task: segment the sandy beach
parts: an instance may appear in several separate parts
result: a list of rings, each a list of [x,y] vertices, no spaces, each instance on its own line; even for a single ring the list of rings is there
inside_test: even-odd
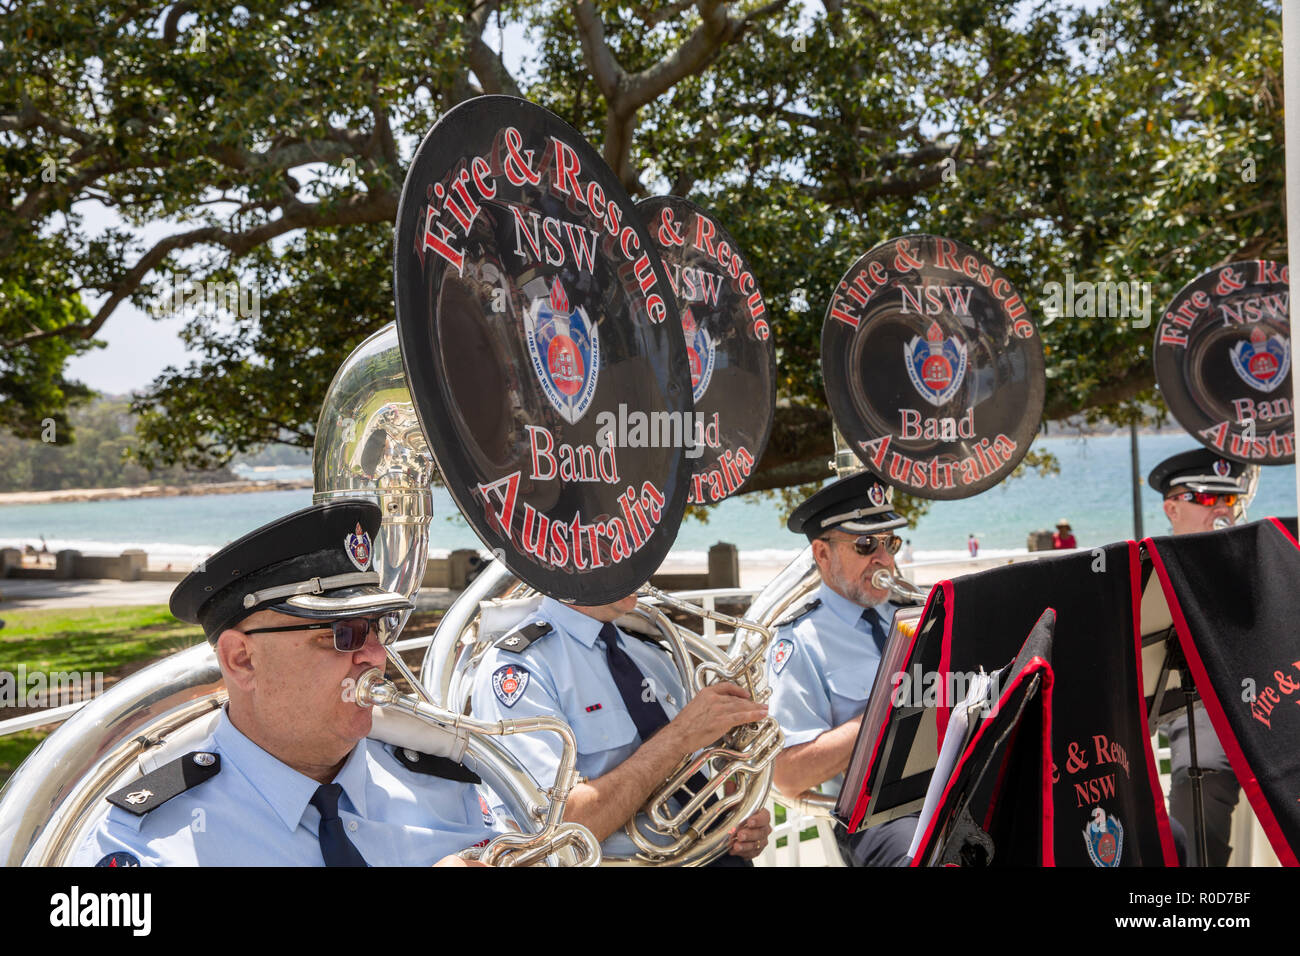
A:
[[[230,494],[284,490],[310,489],[313,481],[307,479],[295,480],[246,480],[179,486],[157,485],[86,489],[65,489],[44,491],[0,492],[0,505],[23,505],[68,502],[78,502]]]

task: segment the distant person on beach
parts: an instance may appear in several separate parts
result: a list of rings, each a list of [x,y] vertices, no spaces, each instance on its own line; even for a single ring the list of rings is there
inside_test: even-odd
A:
[[[193,749],[107,796],[111,808],[71,858],[72,865],[353,866],[464,864],[456,852],[483,845],[505,829],[474,786],[480,778],[455,761],[371,739],[372,713],[348,693],[362,673],[385,664],[385,648],[397,635],[402,611],[413,607],[403,595],[383,589],[371,561],[382,514],[374,502],[341,499],[303,509],[255,530],[217,552],[176,586],[169,605],[176,618],[200,625],[215,652],[229,698],[210,735]]]
[[[968,540],[967,544],[970,557],[974,558],[978,556],[979,546],[979,542],[973,533],[968,536]]]
[[[1077,543],[1075,537],[1072,533],[1071,526],[1067,518],[1061,518],[1056,525],[1056,530],[1053,534],[1053,549],[1056,550],[1077,548]]]
[[[910,540],[906,538],[899,555],[899,562],[903,564],[911,564],[914,560],[914,556]]]
[[[892,510],[890,490],[867,472],[859,472],[830,484],[802,503],[786,522],[790,531],[807,536],[822,579],[817,592],[777,624],[768,660],[769,706],[784,734],[784,749],[775,761],[773,783],[790,798],[823,784],[829,792],[838,792],[858,734],[860,724],[898,604],[872,580],[879,571],[897,575],[894,559],[903,542],[893,531],[907,522]],[[850,835],[838,824],[834,830],[841,854],[849,866],[893,866],[904,860],[918,821],[915,814]]]
[[[45,535],[40,535],[42,544],[39,554],[46,555],[50,553],[46,543]]]
[[[1241,481],[1246,465],[1220,457],[1208,449],[1198,449],[1177,454],[1156,465],[1148,477],[1148,487],[1163,497],[1163,507],[1175,535],[1214,531],[1216,518],[1233,524],[1235,504],[1244,491]],[[1204,707],[1196,707],[1194,713],[1198,766],[1200,770],[1207,853],[1206,866],[1226,866],[1231,854],[1231,819],[1241,788]],[[1194,824],[1188,720],[1186,714],[1163,725],[1171,745],[1170,815],[1185,828],[1189,835],[1194,834]],[[1198,865],[1199,841],[1193,836],[1187,841],[1191,865]]]

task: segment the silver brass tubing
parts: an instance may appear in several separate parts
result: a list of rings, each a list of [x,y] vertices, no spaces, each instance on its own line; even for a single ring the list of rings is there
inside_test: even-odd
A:
[[[359,707],[376,706],[396,709],[428,722],[453,729],[497,736],[519,733],[548,731],[561,736],[563,747],[554,785],[547,791],[550,801],[544,827],[537,835],[506,834],[496,838],[484,849],[479,859],[503,865],[524,865],[539,861],[560,846],[579,844],[596,855],[593,863],[588,855],[585,865],[594,865],[600,861],[599,844],[589,832],[575,824],[563,822],[563,811],[569,793],[578,780],[576,769],[577,744],[573,732],[566,723],[550,717],[533,717],[506,721],[490,722],[473,719],[421,701],[412,696],[400,693],[392,682],[384,678],[378,667],[368,670],[358,677],[355,689],[355,700]],[[505,857],[511,850],[517,855]]]
[[[927,591],[917,587],[899,576],[892,575],[882,567],[874,573],[871,580],[874,587],[883,590],[889,590],[891,597],[907,601],[926,601]]]

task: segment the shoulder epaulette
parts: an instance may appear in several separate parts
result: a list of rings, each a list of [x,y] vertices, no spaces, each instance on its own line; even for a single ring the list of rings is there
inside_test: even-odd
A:
[[[463,765],[449,758],[422,753],[408,748],[393,747],[393,753],[397,760],[410,770],[414,772],[472,784],[481,783],[481,778]]]
[[[142,816],[166,803],[170,799],[193,788],[215,776],[220,771],[220,755],[202,750],[187,754],[145,775],[132,783],[107,796],[110,803],[134,815]]]
[[[527,625],[504,636],[495,643],[496,647],[518,653],[523,651],[534,642],[552,631],[552,625],[546,622],[538,621]]]
[[[820,598],[815,598],[798,607],[793,611],[772,625],[772,627],[781,627],[793,623],[803,616],[811,612],[820,606],[821,602]]]

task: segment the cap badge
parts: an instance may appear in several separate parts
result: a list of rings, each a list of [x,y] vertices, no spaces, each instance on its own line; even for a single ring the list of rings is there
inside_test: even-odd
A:
[[[878,507],[886,504],[886,493],[884,487],[877,483],[873,483],[868,490],[868,498],[872,505]]]
[[[1223,459],[1217,459],[1213,465],[1213,470],[1216,476],[1223,477],[1228,477],[1231,473],[1231,466],[1229,462]]]
[[[372,544],[370,536],[358,521],[354,532],[345,537],[345,550],[351,562],[361,571],[369,570],[372,554]]]

